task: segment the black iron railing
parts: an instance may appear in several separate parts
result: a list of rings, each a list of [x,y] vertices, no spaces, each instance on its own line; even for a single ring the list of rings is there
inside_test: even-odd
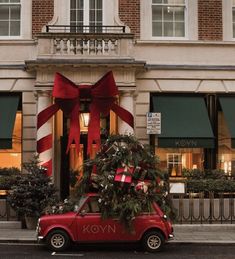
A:
[[[201,224],[208,223],[210,224],[215,223],[219,224],[228,223],[232,224],[235,223],[235,193],[225,193],[215,194],[211,192],[207,194],[200,192],[202,193],[175,194],[171,194],[171,198],[172,206],[174,209],[176,218],[175,221],[180,224],[188,223],[190,224],[199,223]]]
[[[105,33],[125,33],[125,26],[82,26],[64,25],[47,25],[46,28],[46,32],[50,33],[98,33],[96,34]]]

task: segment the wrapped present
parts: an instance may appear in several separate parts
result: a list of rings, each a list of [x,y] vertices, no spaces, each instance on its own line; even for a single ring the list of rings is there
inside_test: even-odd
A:
[[[115,142],[104,152],[108,155],[111,155],[117,153],[115,152],[119,151],[118,143],[116,142]]]
[[[114,181],[119,182],[128,183],[129,185],[132,181],[132,176],[134,169],[135,168],[131,167],[125,166],[126,167],[118,168],[117,167],[115,178],[114,176]]]

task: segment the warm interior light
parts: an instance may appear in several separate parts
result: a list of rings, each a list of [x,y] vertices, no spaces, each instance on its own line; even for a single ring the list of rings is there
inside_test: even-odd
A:
[[[81,113],[82,123],[83,123],[83,127],[88,127],[89,123],[90,115],[89,113]]]

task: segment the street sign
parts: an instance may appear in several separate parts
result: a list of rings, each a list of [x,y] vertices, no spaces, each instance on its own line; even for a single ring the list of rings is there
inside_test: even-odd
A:
[[[147,134],[161,134],[161,113],[157,113],[149,112],[146,114],[147,124]]]

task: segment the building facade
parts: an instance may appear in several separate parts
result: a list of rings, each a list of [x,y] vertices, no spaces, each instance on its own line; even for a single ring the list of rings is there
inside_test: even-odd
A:
[[[37,122],[39,114],[54,103],[53,90],[55,74],[60,73],[77,85],[94,85],[107,71],[112,71],[119,90],[118,104],[133,114],[135,121],[134,129],[118,118],[115,113],[110,112],[110,117],[101,119],[101,128],[112,133],[134,133],[141,142],[154,146],[162,169],[167,170],[173,179],[181,178],[183,168],[194,169],[223,169],[227,175],[232,175],[235,168],[235,126],[233,118],[235,103],[235,63],[233,55],[235,48],[235,0],[69,0],[1,0],[0,6],[0,101],[2,122],[0,124],[0,167],[13,166],[21,168],[21,163],[29,160],[37,150],[40,154],[40,160],[50,168],[54,182],[60,189],[63,197],[69,193],[69,170],[79,170],[86,155],[87,127],[81,128],[81,152],[77,154],[74,144],[70,145],[69,154],[66,153],[69,129],[69,121],[61,110],[38,127]],[[161,131],[156,134],[147,134],[146,114],[150,113],[161,113]],[[82,101],[80,113],[85,115],[89,112],[86,101]],[[95,146],[92,155],[95,155]]]

